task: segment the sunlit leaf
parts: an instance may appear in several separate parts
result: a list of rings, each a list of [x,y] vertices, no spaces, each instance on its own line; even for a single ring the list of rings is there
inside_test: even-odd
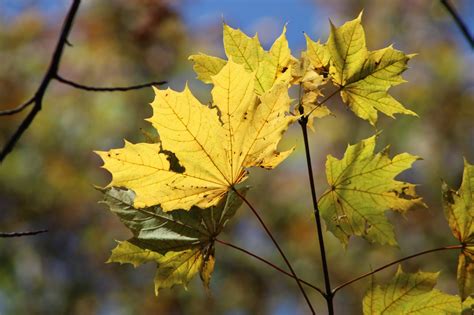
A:
[[[329,75],[335,85],[339,88],[342,99],[356,115],[374,125],[377,120],[377,110],[393,118],[397,113],[417,116],[413,111],[409,110],[387,93],[389,88],[404,82],[401,75],[407,68],[407,63],[413,55],[407,55],[391,46],[371,52],[367,49],[364,30],[361,24],[362,13],[357,18],[339,27],[334,26],[331,22],[331,31],[327,43],[323,45],[307,37],[307,49],[306,53],[315,68],[325,68],[329,62]]]
[[[188,59],[194,62],[193,68],[196,74],[198,75],[198,79],[205,83],[212,83],[211,77],[219,73],[226,63],[226,61],[220,58],[206,55],[204,54],[198,54],[196,55],[191,55]]]
[[[376,135],[347,148],[343,158],[339,160],[329,155],[326,164],[326,172],[329,188],[322,196],[319,202],[322,214],[326,222],[328,228],[344,245],[348,244],[350,236],[354,235],[361,236],[371,242],[376,242],[382,244],[397,245],[392,225],[385,216],[385,211],[390,209],[402,213],[415,206],[424,206],[422,199],[416,196],[414,184],[393,180],[397,175],[411,167],[412,163],[420,158],[404,152],[390,159],[388,153],[388,147],[379,153],[374,154]]]
[[[316,68],[324,68],[328,67],[331,56],[328,49],[327,45],[322,44],[318,41],[316,42],[312,40],[309,36],[305,34],[306,42],[307,46],[306,55],[310,61],[312,65]]]
[[[363,300],[363,314],[368,315],[390,314],[397,315],[411,314],[418,315],[455,314],[460,314],[465,309],[470,308],[471,300],[463,305],[460,298],[456,296],[449,295],[438,290],[434,289],[438,277],[438,273],[419,272],[415,273],[404,273],[400,265],[395,276],[388,284],[376,286],[372,283],[371,287],[366,294]]]
[[[226,24],[223,24],[223,37],[225,53],[229,60],[241,65],[249,72],[255,73],[255,83],[254,87],[257,94],[260,95],[272,88],[273,85],[288,79],[282,77],[287,71],[290,63],[291,53],[286,37],[286,27],[283,29],[282,33],[276,40],[271,47],[269,51],[265,51],[261,45],[257,35],[253,37],[249,37],[239,29],[235,29]],[[209,56],[202,54],[189,56],[194,64],[194,70],[197,74],[199,79],[206,83],[212,83],[211,77],[219,72],[227,61],[220,58]]]
[[[462,250],[459,256],[457,274],[458,286],[460,294],[463,300],[474,293],[474,166],[470,164],[465,159],[464,166],[463,179],[460,189],[456,191],[449,188],[447,184],[443,182],[443,204],[445,215],[454,236],[465,246]]]
[[[179,284],[186,286],[191,279],[204,267],[203,256],[198,249],[186,250],[178,252],[169,251],[164,255],[162,255],[135,245],[129,241],[119,242],[113,250],[108,262],[129,263],[133,264],[135,267],[141,264],[149,262],[154,262],[158,265],[154,281],[155,287],[155,294],[158,295],[161,288],[169,288]]]
[[[286,81],[277,85],[258,97],[253,88],[254,74],[248,72],[239,64],[229,61],[212,80],[214,85],[212,92],[214,99],[212,107],[205,106],[195,98],[187,87],[182,92],[155,89],[156,97],[152,104],[154,114],[149,120],[157,130],[160,136],[161,143],[150,144],[146,143],[132,144],[127,142],[124,148],[98,153],[104,161],[104,167],[112,173],[112,180],[109,186],[124,187],[133,190],[136,194],[134,206],[138,208],[159,205],[166,211],[177,209],[189,209],[193,206],[206,208],[217,204],[231,187],[243,181],[247,176],[247,167],[257,166],[270,169],[275,167],[290,154],[292,150],[281,153],[276,151],[277,145],[285,131],[295,118],[286,115],[289,110],[290,102]],[[178,171],[170,162],[170,151],[178,159],[180,167]]]

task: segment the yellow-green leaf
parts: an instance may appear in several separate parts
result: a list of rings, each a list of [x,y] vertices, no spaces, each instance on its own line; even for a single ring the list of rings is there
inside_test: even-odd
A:
[[[235,29],[226,24],[223,24],[223,37],[225,53],[229,60],[244,66],[245,70],[256,75],[254,77],[255,83],[254,87],[257,94],[260,95],[272,88],[276,84],[290,80],[283,75],[291,72],[287,70],[290,66],[291,52],[286,37],[286,27],[284,27],[282,33],[273,44],[269,51],[264,50],[259,41],[257,35],[251,38],[244,33],[240,29]],[[189,56],[195,65],[193,67],[200,80],[206,83],[212,83],[211,77],[217,74],[223,67],[227,61],[217,57],[208,56],[203,54]]]
[[[459,254],[457,272],[457,281],[458,285],[459,293],[463,301],[474,293],[474,246],[466,248]]]
[[[443,204],[445,215],[454,236],[459,242],[465,246],[459,256],[458,269],[457,276],[459,292],[463,300],[474,293],[474,166],[470,164],[465,159],[464,166],[463,178],[460,189],[456,191],[449,188],[447,184],[443,182],[442,188],[443,192]]]
[[[191,55],[188,59],[194,62],[193,68],[197,75],[197,78],[205,83],[212,83],[211,77],[219,73],[226,63],[226,60],[216,57],[203,54],[198,54],[196,55]]]
[[[114,262],[123,264],[125,263],[129,263],[136,267],[142,264],[149,262],[155,262],[163,256],[156,252],[150,250],[144,249],[134,245],[127,241],[117,241],[118,245],[113,249],[111,255],[106,263],[110,263]]]
[[[153,144],[134,144],[126,143],[125,148],[98,153],[104,161],[104,167],[112,173],[112,180],[109,186],[124,187],[132,190],[137,194],[133,205],[138,208],[160,205],[164,211],[179,209],[187,210],[194,206],[206,208],[217,204],[231,187],[243,181],[247,176],[247,167],[258,166],[270,169],[276,167],[290,152],[278,153],[276,148],[284,132],[295,119],[287,115],[290,105],[287,88],[288,82],[282,82],[260,96],[251,88],[254,83],[254,75],[245,71],[242,65],[229,61],[212,80],[214,85],[212,92],[214,99],[213,106],[209,107],[202,104],[195,98],[187,87],[182,92],[155,89],[156,97],[152,104],[154,114],[149,120],[157,130],[160,136],[161,143]],[[169,162],[169,152],[172,152],[179,162],[181,169],[176,171]]]
[[[259,93],[262,93],[268,89],[270,83],[266,79],[268,78],[264,72],[265,64],[269,63],[269,57],[262,47],[260,43],[257,35],[251,38],[244,33],[239,29],[234,29],[225,23],[223,26],[223,32],[224,48],[228,59],[244,66],[247,71],[256,73],[255,77],[256,83],[255,87]]]
[[[284,73],[289,73],[292,71],[288,69],[292,57],[288,42],[286,38],[286,25],[281,34],[273,44],[268,52],[269,58],[265,59],[266,63],[263,65],[262,74],[263,78],[262,80],[266,85],[266,90],[272,87]]]
[[[177,210],[170,212],[163,212],[160,207],[134,208],[133,203],[135,196],[134,191],[112,188],[104,189],[104,201],[109,207],[133,233],[133,237],[129,241],[119,242],[116,248],[112,252],[108,262],[131,263],[136,267],[141,264],[148,262],[157,262],[157,271],[155,279],[155,290],[157,295],[160,288],[167,288],[177,284],[186,285],[198,271],[206,289],[208,289],[215,263],[214,248],[214,239],[234,215],[243,202],[234,191],[230,191],[225,198],[215,206],[205,209],[194,207],[189,211]],[[238,193],[245,195],[248,188],[241,188]]]
[[[343,86],[357,74],[362,69],[368,58],[369,54],[367,49],[364,30],[361,24],[362,13],[355,19],[350,21],[339,27],[335,27],[331,21],[331,31],[326,45],[331,56],[330,73],[335,83],[341,86]]]
[[[307,47],[305,54],[308,58],[313,66],[316,68],[324,68],[328,67],[331,56],[328,49],[327,45],[321,44],[319,40],[316,42],[311,39],[306,33],[305,35]]]
[[[326,45],[330,54],[330,75],[334,83],[340,88],[342,99],[356,115],[374,125],[377,120],[377,110],[393,118],[397,113],[417,116],[413,111],[409,110],[388,94],[388,89],[392,86],[405,82],[400,76],[407,68],[407,63],[413,55],[407,55],[400,51],[394,49],[390,46],[383,49],[371,52],[367,50],[364,30],[361,24],[362,13],[357,19],[348,22],[340,27],[335,27],[331,22],[331,32]]]
[[[411,314],[415,315],[460,314],[463,309],[463,305],[459,297],[450,295],[434,289],[438,277],[438,273],[419,272],[415,273],[405,273],[399,265],[396,275],[387,285],[377,286],[373,284],[366,294],[363,300],[363,313],[366,315],[377,315],[381,314],[390,315],[398,315]]]
[[[159,254],[146,249],[141,248],[128,241],[118,242],[117,247],[113,249],[112,254],[108,262],[131,263],[135,266],[148,262],[153,262],[157,263],[157,269],[154,281],[155,287],[155,294],[158,296],[160,288],[170,288],[176,285],[183,285],[185,288],[189,282],[203,267],[204,263],[203,258],[198,249],[179,251],[181,252],[168,252],[164,255]]]
[[[376,242],[382,244],[397,245],[392,225],[385,216],[385,211],[390,209],[402,213],[415,206],[425,206],[421,199],[415,194],[415,184],[397,181],[393,178],[409,168],[419,157],[404,153],[397,155],[391,160],[388,154],[388,148],[379,153],[374,154],[376,135],[347,148],[343,158],[339,160],[329,155],[326,164],[326,172],[329,188],[322,196],[319,202],[322,215],[326,222],[328,228],[345,246],[352,235],[361,236],[371,242]]]

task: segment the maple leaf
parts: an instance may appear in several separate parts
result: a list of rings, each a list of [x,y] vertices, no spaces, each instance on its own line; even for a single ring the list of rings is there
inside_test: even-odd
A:
[[[160,204],[164,211],[179,209],[187,210],[194,206],[205,208],[216,205],[227,192],[247,178],[247,168],[255,166],[271,169],[275,167],[293,151],[276,152],[278,143],[288,127],[297,118],[287,116],[290,104],[288,93],[288,81],[277,84],[260,96],[256,95],[254,87],[254,73],[247,72],[243,66],[229,60],[218,74],[211,78],[214,85],[212,90],[213,106],[209,107],[202,104],[195,98],[187,87],[181,92],[155,89],[155,99],[152,103],[153,116],[148,119],[157,130],[160,136],[160,143],[143,143],[133,144],[126,142],[124,148],[98,153],[104,161],[104,166],[112,175],[112,180],[109,186],[124,187],[132,190],[137,194],[133,205],[138,208],[151,206]],[[172,152],[179,161],[180,170],[176,170],[170,162],[168,152]]]
[[[310,60],[310,52],[302,52],[301,59],[293,59],[290,61],[292,78],[291,83],[300,86],[300,101],[299,106],[302,106],[304,114],[309,112],[307,125],[314,131],[313,124],[314,118],[322,118],[331,114],[331,111],[324,105],[317,104],[317,98],[323,95],[322,88],[327,82],[327,78],[318,73],[318,69],[315,68]]]
[[[443,206],[446,217],[453,234],[464,246],[459,256],[458,262],[457,277],[458,286],[461,297],[464,300],[470,295],[474,293],[474,166],[470,164],[465,159],[464,164],[463,179],[459,191],[451,190],[444,181],[442,186],[443,194]]]
[[[414,184],[393,180],[397,175],[410,167],[419,157],[404,153],[397,155],[391,160],[388,155],[388,147],[381,152],[374,154],[376,136],[372,136],[354,145],[348,146],[343,158],[339,160],[330,155],[327,157],[326,168],[326,174],[328,182],[330,188],[322,195],[319,201],[320,210],[329,230],[346,246],[351,235],[361,236],[371,242],[376,242],[382,244],[396,245],[393,227],[384,214],[386,210],[391,209],[402,213],[415,206],[425,206],[421,199],[416,196]]]
[[[276,40],[271,47],[269,51],[265,51],[261,45],[257,35],[251,38],[244,33],[239,29],[235,29],[224,23],[223,26],[223,39],[225,52],[228,59],[236,63],[243,65],[247,71],[255,73],[255,89],[257,94],[262,94],[270,89],[274,84],[286,79],[283,74],[287,72],[291,57],[291,54],[286,37],[286,27],[284,27],[282,33]],[[199,79],[205,83],[212,83],[211,77],[215,75],[224,67],[226,60],[216,57],[210,56],[203,54],[191,55],[189,58],[194,64],[193,68]]]
[[[168,288],[178,284],[186,285],[198,272],[205,287],[208,288],[215,261],[214,239],[222,230],[230,219],[234,216],[242,201],[234,191],[230,191],[217,205],[205,210],[195,207],[188,211],[178,210],[170,212],[165,212],[158,206],[143,208],[134,208],[133,203],[135,196],[134,191],[112,188],[104,189],[104,201],[109,207],[133,233],[133,238],[127,241],[118,242],[117,247],[113,250],[108,262],[130,263],[136,266],[149,262],[157,262],[157,270],[154,282],[156,296],[160,288]],[[238,193],[245,195],[248,188],[241,188]]]
[[[313,41],[307,36],[307,54],[315,68],[329,68],[329,74],[334,84],[339,88],[342,99],[357,116],[375,125],[377,118],[377,110],[393,118],[396,113],[418,116],[412,111],[407,109],[391,96],[387,92],[389,88],[404,82],[401,75],[407,68],[407,64],[412,55],[407,55],[391,46],[375,51],[369,51],[366,46],[365,34],[361,22],[362,12],[357,18],[337,28],[331,23],[330,37],[325,45]]]
[[[314,42],[306,33],[305,35],[307,47],[305,54],[309,59],[312,65],[317,69],[323,69],[328,68],[331,56],[326,44],[320,44],[320,41]]]
[[[414,273],[404,273],[400,265],[394,277],[387,285],[379,286],[374,286],[374,282],[366,294],[363,300],[363,313],[367,315],[384,314],[388,315],[415,314],[421,315],[450,314],[459,314],[464,310],[470,309],[471,305],[474,301],[471,299],[463,304],[458,296],[449,295],[438,290],[434,289],[439,273],[420,272]]]

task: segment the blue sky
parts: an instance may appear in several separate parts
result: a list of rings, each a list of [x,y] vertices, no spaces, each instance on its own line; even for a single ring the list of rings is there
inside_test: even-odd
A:
[[[317,6],[314,2],[307,0],[230,0],[223,1],[214,0],[201,0],[197,1],[188,1],[181,4],[180,10],[188,27],[200,26],[208,24],[212,25],[222,20],[234,27],[240,28],[248,34],[253,34],[258,30],[260,38],[264,46],[273,41],[279,34],[283,26],[288,22],[287,35],[291,47],[300,48],[304,47],[304,41],[303,31],[306,32],[316,38],[322,35],[328,33],[328,12],[323,8]]]

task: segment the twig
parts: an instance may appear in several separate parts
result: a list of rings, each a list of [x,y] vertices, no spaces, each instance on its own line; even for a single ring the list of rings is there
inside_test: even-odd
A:
[[[30,236],[35,235],[43,233],[48,232],[47,228],[42,230],[33,231],[19,232],[0,232],[0,238],[8,238],[15,237]]]
[[[0,116],[3,116],[12,115],[20,112],[26,108],[30,105],[35,101],[35,96],[34,96],[26,102],[12,109],[8,109],[6,110],[0,111]]]
[[[346,286],[351,284],[359,280],[369,276],[389,267],[409,259],[417,257],[422,255],[439,251],[448,250],[458,249],[462,249],[464,245],[460,244],[462,245],[455,245],[442,247],[424,251],[405,257],[392,262],[382,266],[370,272],[364,274],[346,282],[334,288],[333,292],[332,290],[333,296],[338,291]]]
[[[34,97],[34,106],[30,112],[19,126],[16,131],[8,141],[0,153],[0,161],[1,163],[11,151],[23,134],[26,131],[37,114],[41,109],[44,95],[50,83],[55,77],[57,73],[63,52],[65,46],[77,12],[80,4],[80,0],[74,0],[72,3],[68,13],[66,17],[55,49],[48,69]]]
[[[322,105],[343,89],[343,87],[340,87],[324,99],[314,108],[308,113],[304,115],[304,109],[301,102],[302,98],[301,91],[301,85],[300,85],[298,101],[299,99],[299,112],[303,115],[298,121],[301,127],[304,141],[306,159],[307,163],[307,169],[311,193],[314,214],[317,232],[323,272],[326,292],[324,296],[327,302],[328,314],[334,314],[333,295],[330,282],[330,275],[327,260],[322,228],[321,218],[318,204],[311,159],[307,126],[309,115],[318,107]]]
[[[238,190],[234,188],[232,188],[235,193],[243,200],[252,211],[272,241],[282,257],[287,265],[298,286],[306,301],[312,313],[312,314],[316,314],[312,305],[300,281],[286,256],[276,240],[270,231],[267,227],[263,220],[256,210],[248,200],[241,194],[240,194]]]
[[[271,262],[245,249],[231,243],[226,242],[219,239],[215,239],[215,241],[221,244],[228,246],[244,253],[250,256],[255,258],[260,261],[268,265],[274,269],[287,276],[291,278],[295,279],[293,275],[290,273],[277,266]],[[325,296],[325,294],[321,289],[310,283],[304,280],[298,278],[299,281],[304,284],[314,289],[319,292],[322,296]]]
[[[307,126],[308,120],[308,116],[306,115],[301,117],[299,121],[302,130],[305,148],[306,159],[307,163],[307,168],[309,180],[312,199],[314,215],[316,224],[320,251],[326,292],[325,296],[327,304],[329,315],[334,314],[333,295],[331,288],[330,279],[330,275],[326,256],[326,252],[324,243],[320,213],[318,205],[314,179],[311,160],[308,136]]]
[[[20,124],[17,129],[7,142],[0,153],[0,163],[4,160],[7,155],[11,152],[23,134],[29,127],[42,107],[43,99],[47,89],[51,81],[55,80],[78,89],[96,92],[121,92],[135,90],[148,87],[165,84],[165,81],[155,81],[137,85],[121,87],[98,87],[83,85],[61,77],[58,73],[62,55],[65,46],[71,46],[68,37],[72,27],[77,12],[80,4],[80,0],[74,0],[65,19],[64,24],[54,51],[49,67],[33,97],[26,102],[12,109],[0,111],[0,116],[12,115],[21,112],[29,106],[33,104],[32,109]]]
[[[457,25],[472,48],[474,49],[474,39],[470,32],[468,28],[455,9],[448,0],[441,0],[441,2],[447,10],[451,15]]]
[[[58,81],[64,84],[74,87],[74,88],[94,92],[123,92],[140,89],[153,86],[157,86],[162,85],[168,83],[165,81],[154,81],[138,85],[129,86],[121,87],[97,87],[80,84],[64,78],[57,74],[55,78]]]

